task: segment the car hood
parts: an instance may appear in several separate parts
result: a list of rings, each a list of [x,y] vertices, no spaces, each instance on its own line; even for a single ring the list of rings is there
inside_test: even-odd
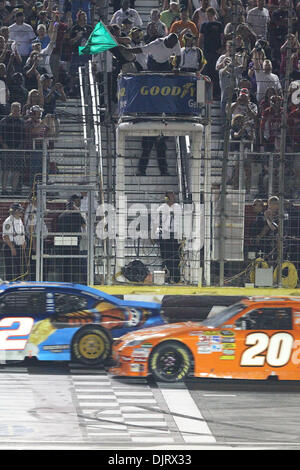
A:
[[[196,331],[209,330],[210,328],[205,327],[201,327],[198,322],[184,322],[169,324],[161,325],[156,327],[146,328],[124,335],[116,342],[120,345],[132,341],[145,341],[158,338],[163,338],[172,337],[183,334],[190,331]]]

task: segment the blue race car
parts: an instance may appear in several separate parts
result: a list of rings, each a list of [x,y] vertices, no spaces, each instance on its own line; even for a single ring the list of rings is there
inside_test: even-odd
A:
[[[35,357],[40,360],[59,360],[66,361],[75,360],[87,365],[97,365],[101,364],[111,357],[111,348],[113,340],[128,332],[145,327],[160,325],[165,322],[160,314],[161,304],[157,303],[134,301],[126,301],[93,288],[78,284],[42,282],[13,282],[0,284],[0,360],[22,360],[26,357]]]

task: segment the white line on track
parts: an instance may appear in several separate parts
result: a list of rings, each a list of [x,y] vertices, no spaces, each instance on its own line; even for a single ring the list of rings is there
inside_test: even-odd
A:
[[[170,388],[169,384],[158,383],[161,392],[182,437],[185,443],[215,443],[216,441],[211,432],[200,411],[194,401],[190,393],[186,388],[184,384],[176,384],[176,388]]]

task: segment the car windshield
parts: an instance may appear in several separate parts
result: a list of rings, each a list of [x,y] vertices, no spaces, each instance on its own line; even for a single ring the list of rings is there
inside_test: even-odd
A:
[[[204,320],[201,324],[208,327],[214,327],[212,328],[218,327],[241,311],[245,308],[244,304],[239,303],[230,306],[226,308],[220,312],[215,314],[208,318]]]

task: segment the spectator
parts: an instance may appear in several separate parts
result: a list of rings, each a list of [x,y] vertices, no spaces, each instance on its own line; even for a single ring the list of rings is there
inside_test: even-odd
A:
[[[84,11],[87,17],[87,22],[91,24],[91,0],[70,0],[71,6],[70,10],[72,15],[72,18],[75,23],[77,15],[77,14],[79,10],[80,10]]]
[[[189,0],[192,4],[192,8],[191,15],[193,15],[199,8],[203,7],[203,0]],[[218,0],[210,0],[210,4],[209,6],[213,7],[215,9],[218,16],[219,18],[220,14],[220,5]]]
[[[42,49],[46,48],[50,42],[50,37],[47,31],[47,29],[45,25],[44,24],[40,24],[37,28],[37,35],[34,41],[39,41]]]
[[[282,80],[285,78],[286,68],[286,61],[288,48],[290,47],[291,55],[290,57],[291,61],[291,69],[290,71],[291,75],[298,70],[298,65],[300,57],[300,45],[296,35],[291,34],[291,35],[283,44],[280,49],[281,58],[280,67],[280,77]]]
[[[9,39],[10,39],[16,42],[16,48],[22,59],[22,64],[24,65],[30,52],[31,43],[35,36],[33,28],[28,24],[24,22],[25,19],[23,11],[18,11],[15,16],[15,22],[9,28]]]
[[[7,84],[7,73],[5,64],[1,63],[0,64],[0,118],[2,118],[8,114],[9,113],[8,109],[9,95],[9,90]]]
[[[201,7],[200,7],[194,11],[192,18],[192,20],[195,24],[198,30],[199,33],[201,28],[202,23],[207,22],[208,20],[206,10],[211,6],[210,1],[211,0],[202,0],[201,5]]]
[[[44,100],[44,112],[43,116],[48,114],[53,115],[55,114],[56,106],[56,100],[60,100],[64,102],[68,99],[65,94],[64,89],[61,83],[52,84],[52,77],[46,74],[41,76],[41,80],[43,92]]]
[[[50,25],[50,19],[48,15],[48,12],[44,10],[43,10],[38,13],[37,18],[36,28],[41,24],[42,24],[46,27],[47,31]]]
[[[0,24],[1,26],[5,25],[9,25],[12,19],[16,12],[16,11],[14,8],[10,13],[9,11],[5,0],[0,0]]]
[[[152,42],[143,46],[139,47],[131,48],[130,51],[134,54],[138,54],[144,52],[148,53],[148,70],[157,71],[167,71],[171,70],[170,56],[175,55],[177,65],[181,64],[180,63],[181,57],[181,50],[179,42],[178,37],[175,33],[170,33],[167,37],[163,38],[159,38]]]
[[[219,56],[221,54],[224,41],[223,28],[222,23],[216,20],[216,10],[211,7],[207,9],[208,22],[204,22],[201,26],[199,38],[199,47],[203,50],[207,63],[203,72],[211,78],[213,85],[213,89],[214,99],[220,99],[220,92],[219,79],[218,74],[216,70],[216,63]]]
[[[121,8],[121,1],[123,0],[112,0],[113,9],[114,13]],[[135,0],[130,0],[130,5],[129,3],[130,8],[135,8]]]
[[[269,31],[269,35],[270,43],[272,51],[272,61],[275,66],[276,70],[279,69],[280,49],[287,37],[288,31],[288,10],[289,0],[279,0],[279,7],[272,12]]]
[[[192,72],[201,73],[206,63],[202,50],[196,46],[197,42],[197,38],[190,33],[186,32],[183,37],[184,42],[184,46],[181,50],[181,57],[180,70],[186,72]]]
[[[25,88],[24,83],[24,79],[23,75],[19,72],[17,72],[12,75],[11,79],[8,79],[8,86],[10,95],[9,102],[12,103],[16,101],[20,103],[21,107],[23,107],[27,99],[28,94],[28,90]]]
[[[73,26],[71,30],[70,39],[70,43],[72,46],[72,55],[70,69],[70,75],[71,79],[70,88],[71,86],[70,94],[74,96],[78,96],[79,91],[78,78],[78,68],[85,65],[90,59],[90,55],[79,55],[78,46],[84,46],[93,30],[92,26],[87,23],[87,18],[86,13],[80,10],[77,14],[77,22]]]
[[[15,72],[22,72],[22,60],[20,56],[17,51],[15,42],[10,40],[6,42],[4,37],[0,35],[0,62],[4,63],[6,66],[10,75]]]
[[[52,53],[50,57],[50,65],[53,76],[54,82],[59,81],[60,62],[63,58],[62,56],[64,43],[67,44],[67,35],[69,27],[67,20],[64,22],[60,21],[60,16],[58,13],[54,13],[54,27],[57,23],[57,28],[55,45],[53,49]]]
[[[229,56],[225,57],[222,61],[222,65],[219,66],[219,79],[221,94],[221,115],[222,123],[224,124],[226,112],[226,107],[230,94],[232,87],[237,87],[243,71],[244,67],[244,61],[245,55],[242,57],[236,54],[234,60]]]
[[[142,139],[142,154],[139,161],[137,173],[137,176],[146,176],[146,170],[148,165],[149,159],[150,154],[154,144],[155,145],[157,157],[158,164],[161,176],[168,176],[167,162],[166,157],[166,143],[164,137],[153,137],[143,136]]]
[[[166,26],[169,33],[171,26],[172,25],[174,21],[176,21],[180,20],[179,7],[179,6],[178,2],[174,1],[170,1],[169,8],[161,12],[160,19]]]
[[[59,52],[61,46],[61,53],[60,62],[56,62],[56,67],[51,66],[53,74],[55,81],[57,81],[57,67],[58,69],[58,78],[60,82],[64,84],[64,85],[68,91],[68,96],[70,89],[70,81],[69,74],[70,66],[72,55],[72,50],[73,48],[70,42],[71,32],[73,25],[72,17],[70,12],[66,12],[65,23],[67,27],[65,30],[63,40],[62,42],[56,42],[56,47],[53,52],[54,53],[57,47]],[[60,28],[58,28],[58,37],[61,39],[59,35]],[[55,56],[54,57],[52,53],[51,59],[54,60]]]
[[[292,152],[300,152],[300,104],[298,104],[295,109],[292,110],[288,115],[288,137],[292,148]],[[299,158],[296,159],[299,160]]]
[[[173,22],[172,26],[171,24],[170,33],[176,33],[179,38],[181,47],[183,47],[183,40],[182,40],[184,32],[189,32],[198,39],[198,30],[194,22],[190,20],[189,21],[188,10],[184,8],[182,8],[180,14],[180,20],[175,22]]]
[[[139,14],[135,9],[129,8],[129,0],[122,0],[120,9],[114,13],[111,19],[110,24],[117,24],[121,26],[125,18],[129,18],[132,22],[133,26],[137,26],[141,27],[143,24],[142,20]]]
[[[233,98],[233,102],[237,100],[238,97],[240,92],[243,88],[248,90],[250,102],[255,103],[253,104],[257,105],[256,96],[256,94],[252,92],[251,87],[251,83],[249,79],[245,77],[241,77],[239,81],[239,83],[238,88],[234,91]]]
[[[30,110],[33,106],[38,106],[43,109],[44,103],[44,99],[42,87],[40,77],[38,79],[38,89],[31,89],[28,94],[28,97],[26,103],[23,108],[22,113],[24,117],[25,118],[29,116]]]
[[[252,141],[254,138],[254,128],[250,126],[249,127],[249,123],[246,118],[245,115],[239,114],[235,114],[232,118],[231,127],[231,136],[232,140],[236,140],[241,141],[241,140]]]
[[[55,26],[52,31],[50,37],[50,41],[46,47],[42,49],[42,44],[38,41],[35,40],[33,43],[33,48],[38,54],[37,58],[38,64],[38,69],[41,74],[45,74],[46,73],[52,76],[52,72],[50,64],[50,58],[53,50],[55,46],[57,33],[57,26]]]
[[[242,115],[245,119],[243,123],[249,136],[253,136],[248,140],[253,140],[257,123],[258,111],[257,105],[250,101],[250,96],[248,88],[242,88],[239,93],[239,95],[236,101],[232,103],[231,108],[231,114],[233,119],[235,115]]]
[[[241,1],[237,0],[236,3],[231,0],[221,0],[220,9],[220,14],[222,18],[223,23],[225,26],[229,23],[233,21],[233,17],[236,24],[242,23],[245,19],[245,14],[243,6]]]
[[[121,25],[121,36],[126,37],[128,37],[131,30],[133,26],[133,23],[131,19],[127,18],[126,17]]]
[[[8,178],[10,171],[12,174],[12,195],[20,194],[21,190],[21,181],[19,176],[23,174],[24,166],[24,151],[25,129],[25,124],[23,119],[21,116],[21,104],[14,101],[11,105],[11,110],[9,115],[3,118],[0,122],[0,142],[3,150],[1,155],[2,165],[2,195],[8,195],[7,188]],[[5,150],[11,150],[6,152]]]
[[[265,151],[270,151],[279,150],[279,145],[281,133],[282,113],[283,110],[282,105],[282,98],[277,95],[273,95],[270,100],[270,107],[264,110],[261,121],[260,126],[260,141]]]
[[[35,105],[30,108],[29,117],[25,120],[26,140],[26,148],[34,150],[30,155],[28,164],[29,170],[29,184],[30,188],[33,188],[38,176],[40,180],[42,175],[44,139],[48,136],[51,125],[50,120],[52,116],[47,114],[43,120],[42,117],[43,110],[39,105]]]
[[[255,130],[253,126],[249,121],[245,115],[241,114],[234,114],[232,117],[230,133],[231,140],[241,142],[248,144],[249,140],[251,142],[254,140]],[[243,154],[244,184],[246,191],[246,195],[250,196],[251,182],[251,162],[249,158],[245,158],[245,154]],[[234,189],[239,189],[240,184],[241,184],[239,176],[240,176],[240,158],[238,155],[238,160],[235,165],[233,171],[232,177],[230,182],[233,186]],[[240,147],[238,144],[236,149],[240,154]]]
[[[161,37],[165,37],[168,33],[167,27],[166,26],[160,19],[160,11],[157,9],[153,9],[152,11],[151,9],[150,20],[151,20],[147,25],[145,38],[145,42],[147,43],[151,42],[156,39]]]
[[[39,60],[39,56],[38,52],[34,50],[35,51],[32,51],[28,58],[24,67],[25,82],[25,86],[27,90],[30,90],[38,87],[38,83],[37,78],[40,74],[44,73],[43,69],[39,67],[40,62]]]
[[[263,61],[263,65],[261,67],[261,63],[258,57],[258,51],[255,51],[253,57],[255,75],[257,87],[256,97],[258,104],[263,99],[266,91],[269,87],[273,87],[276,89],[277,93],[281,93],[282,87],[279,78],[276,74],[272,73],[272,64],[270,60],[266,59]]]
[[[0,27],[0,36],[3,36],[5,40],[5,43],[7,43],[9,39],[9,30],[8,26],[4,26]]]
[[[28,24],[30,24],[34,30],[35,31],[36,31],[38,24],[38,17],[40,12],[43,11],[44,6],[42,2],[36,2],[31,8],[31,9],[27,16],[27,20]]]
[[[270,107],[270,103],[271,97],[277,94],[277,92],[275,88],[273,87],[271,87],[266,90],[264,98],[261,101],[259,107],[260,114],[262,114],[266,109]]]
[[[268,34],[268,28],[270,21],[270,17],[268,9],[264,7],[265,3],[265,0],[257,0],[257,6],[250,10],[247,15],[246,22],[251,29],[257,37],[267,40]]]
[[[243,46],[248,53],[250,54],[255,44],[257,37],[255,34],[249,27],[246,23],[240,23],[236,28],[236,35],[240,36],[242,40],[243,44]],[[228,23],[225,28],[224,33],[226,39],[232,39],[233,35],[233,31],[232,24]]]

